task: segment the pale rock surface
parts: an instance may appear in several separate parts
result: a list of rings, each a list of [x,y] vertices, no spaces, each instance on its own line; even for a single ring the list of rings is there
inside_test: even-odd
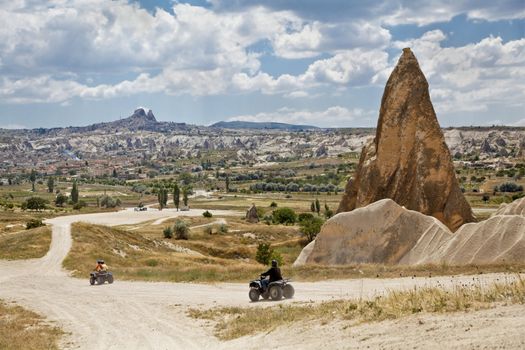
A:
[[[327,221],[323,226],[315,241],[304,248],[294,266],[307,264],[338,265],[366,263],[411,265],[426,264],[439,264],[446,263],[452,265],[501,263],[525,263],[525,215],[496,215],[482,222],[463,225],[459,230],[453,233],[437,219],[402,207],[390,199],[384,199],[350,212],[340,213]],[[521,199],[507,205],[508,209],[523,207],[525,200]]]
[[[525,197],[524,197],[511,202],[513,203],[506,204],[502,204],[499,209],[495,212],[493,216],[498,215],[518,215],[525,216]]]

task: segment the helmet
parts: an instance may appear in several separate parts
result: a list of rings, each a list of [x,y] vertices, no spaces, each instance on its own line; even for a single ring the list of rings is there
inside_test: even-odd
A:
[[[278,262],[276,260],[272,260],[271,262],[271,266],[273,267],[277,267],[278,266]]]
[[[98,261],[97,259],[97,264],[104,264],[104,260],[100,259]]]

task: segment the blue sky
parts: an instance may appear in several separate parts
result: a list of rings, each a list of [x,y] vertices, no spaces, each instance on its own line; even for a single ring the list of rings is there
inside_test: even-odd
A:
[[[317,125],[324,127],[353,126],[375,126],[384,85],[404,46],[412,47],[429,82],[432,100],[442,126],[465,125],[525,125],[525,0],[486,1],[482,0],[440,0],[421,2],[398,0],[351,1],[347,0],[202,0],[188,1],[154,0],[50,0],[14,0],[0,4],[0,20],[5,24],[0,31],[0,128],[83,125],[126,117],[138,106],[151,108],[159,120],[206,125],[221,120],[274,121]]]

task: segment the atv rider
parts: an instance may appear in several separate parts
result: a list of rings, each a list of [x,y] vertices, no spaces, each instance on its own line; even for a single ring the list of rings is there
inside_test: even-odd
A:
[[[266,272],[260,275],[263,277],[269,276],[269,280],[265,278],[261,281],[263,289],[266,290],[269,284],[276,281],[282,280],[281,270],[280,269],[276,260],[272,260],[271,265],[272,267]]]
[[[95,271],[99,273],[104,273],[108,271],[108,268],[104,261],[105,260],[97,260],[97,266],[95,267]]]

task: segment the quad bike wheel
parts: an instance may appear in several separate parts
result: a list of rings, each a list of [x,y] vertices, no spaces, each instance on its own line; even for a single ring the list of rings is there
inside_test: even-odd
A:
[[[104,284],[105,280],[104,277],[98,277],[97,280],[97,284],[102,285],[100,284]]]
[[[95,283],[95,279],[96,278],[92,277],[90,279],[90,285],[94,285]]]
[[[283,295],[283,292],[281,287],[276,285],[271,287],[270,286],[269,292],[271,299],[275,301],[277,300],[281,300]]]
[[[289,299],[293,298],[295,292],[293,286],[289,284],[288,284],[283,288],[283,292],[284,298]]]
[[[255,302],[259,300],[260,292],[255,288],[251,288],[249,292],[249,297],[252,302]]]
[[[108,278],[108,283],[111,284],[112,284],[114,280],[112,275],[111,274]]]
[[[269,291],[267,291],[263,293],[262,292],[261,297],[265,300],[269,299],[270,296]]]

